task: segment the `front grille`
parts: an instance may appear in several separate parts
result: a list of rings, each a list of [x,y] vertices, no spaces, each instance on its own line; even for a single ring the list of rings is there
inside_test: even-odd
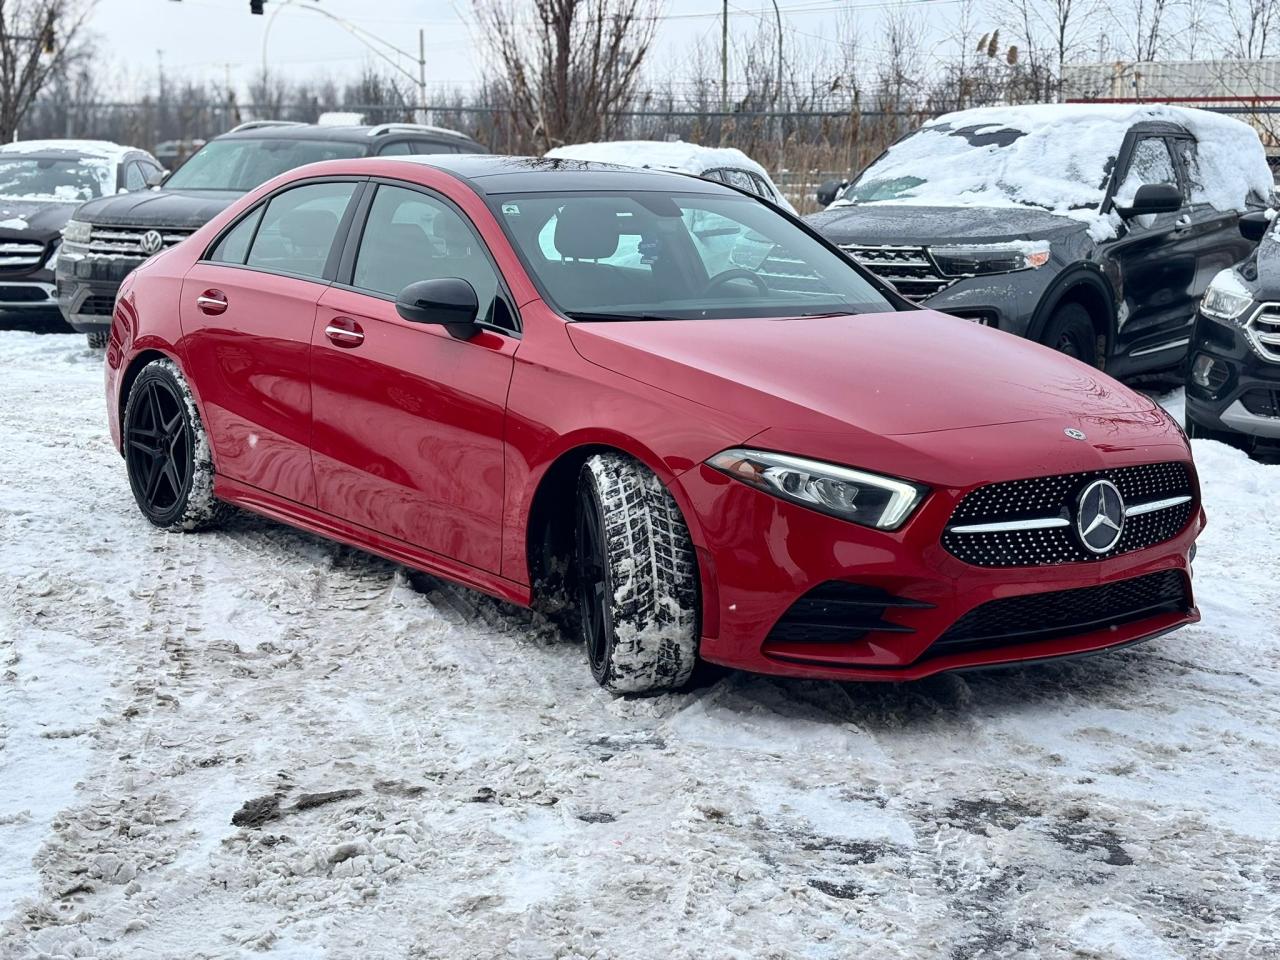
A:
[[[1280,362],[1280,303],[1263,303],[1245,324],[1245,331],[1254,346],[1265,359]]]
[[[32,285],[10,284],[0,284],[0,302],[9,303],[33,303],[50,301],[51,297],[45,288]]]
[[[1097,586],[1034,594],[990,601],[969,611],[947,630],[925,653],[926,657],[1048,639],[1115,627],[1162,614],[1184,612],[1190,607],[1186,578],[1179,570],[1168,570],[1132,579]]]
[[[1040,566],[1100,560],[1155,545],[1176,536],[1192,518],[1196,505],[1194,500],[1148,513],[1126,517],[1122,537],[1112,550],[1100,556],[1085,548],[1075,533],[1075,502],[1086,486],[1100,478],[1114,483],[1129,506],[1182,496],[1194,496],[1190,472],[1184,463],[1170,462],[1010,481],[981,487],[967,494],[957,506],[941,542],[947,551],[967,563],[988,567]],[[1070,522],[1062,526],[974,533],[955,532],[954,526],[1023,521],[1047,517],[1059,517]]]
[[[144,259],[152,255],[143,249],[142,237],[154,230],[161,235],[162,249],[167,249],[184,240],[193,233],[195,229],[103,226],[94,225],[91,230],[90,239],[87,244],[68,244],[68,251],[94,256],[117,257]]]
[[[76,312],[83,315],[97,315],[110,316],[114,309],[114,295],[91,295],[85,299]]]
[[[848,244],[840,247],[861,265],[882,279],[890,282],[903,296],[916,301],[927,299],[953,283],[955,279],[943,276],[925,248],[912,246],[866,245]]]
[[[0,240],[0,270],[28,270],[39,265],[43,261],[45,253],[45,246],[42,242],[30,241]]]
[[[1258,416],[1274,418],[1280,418],[1280,389],[1270,388],[1253,388],[1244,393],[1240,398],[1242,404],[1248,412]]]
[[[829,581],[812,589],[793,604],[774,625],[765,641],[777,643],[820,643],[857,641],[870,632],[913,633],[913,628],[883,620],[885,612],[892,609],[930,609],[933,604],[895,596],[881,589],[842,581]]]

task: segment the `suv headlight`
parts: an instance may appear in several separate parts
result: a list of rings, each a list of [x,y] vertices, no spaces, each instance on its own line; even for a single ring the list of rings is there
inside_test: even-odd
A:
[[[1208,287],[1201,302],[1200,309],[1207,316],[1217,320],[1229,322],[1237,320],[1253,303],[1252,295],[1239,281],[1233,270],[1227,269],[1218,273]]]
[[[927,249],[940,270],[946,276],[990,275],[1037,268],[1047,263],[1050,257],[1050,247],[1044,243],[1024,243],[932,246]]]
[[[736,448],[720,452],[706,461],[709,466],[767,493],[823,513],[866,526],[886,530],[894,530],[901,526],[924,498],[927,488],[908,481],[805,458],[763,451]]]
[[[86,244],[91,240],[92,227],[90,223],[73,219],[68,220],[62,231],[64,240],[71,243]]]

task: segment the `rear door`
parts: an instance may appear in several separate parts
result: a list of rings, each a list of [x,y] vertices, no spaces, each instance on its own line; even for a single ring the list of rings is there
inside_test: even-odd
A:
[[[353,180],[325,180],[286,188],[259,204],[225,232],[187,274],[183,284],[181,310],[184,361],[198,387],[217,468],[222,475],[302,504],[315,506],[316,496],[309,444],[311,426],[310,347],[317,303],[337,265],[336,238],[346,235],[343,225],[360,184]]]
[[[1186,204],[1177,212],[1130,217],[1124,221],[1120,238],[1108,248],[1118,270],[1122,300],[1119,311],[1116,353],[1138,360],[1168,351],[1170,363],[1177,361],[1178,341],[1187,335],[1186,327],[1194,310],[1193,294],[1197,273],[1197,245]],[[1167,183],[1182,187],[1168,140],[1164,134],[1143,134],[1134,140],[1113,198],[1117,206],[1123,206],[1142,185]]]
[[[364,227],[353,231],[337,282],[322,294],[312,340],[313,448],[319,507],[332,515],[482,570],[498,572],[501,554],[504,483],[504,432],[506,400],[519,338],[512,302],[481,238],[464,215],[441,195],[412,185],[382,182],[365,204]],[[395,310],[395,296],[410,282],[460,276],[475,288],[485,329],[470,340],[454,339],[444,327],[406,322]]]

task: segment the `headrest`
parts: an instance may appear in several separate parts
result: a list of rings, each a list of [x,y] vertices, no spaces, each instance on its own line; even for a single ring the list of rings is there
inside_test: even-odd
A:
[[[597,260],[612,257],[619,246],[620,232],[616,211],[609,206],[592,200],[580,200],[566,202],[559,211],[554,233],[554,246],[563,258]]]
[[[284,216],[281,221],[280,230],[282,235],[296,246],[324,246],[329,243],[336,232],[338,224],[338,216],[330,210],[294,210]]]

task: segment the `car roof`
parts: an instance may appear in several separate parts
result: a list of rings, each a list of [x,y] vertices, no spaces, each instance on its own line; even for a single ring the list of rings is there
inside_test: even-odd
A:
[[[600,162],[525,156],[509,156],[482,154],[428,154],[377,158],[384,162],[411,163],[440,169],[468,182],[474,190],[484,195],[566,190],[668,190],[686,192],[735,194],[739,192],[727,186],[684,173],[645,168],[629,167]]]
[[[439,127],[407,124],[357,125],[332,125],[279,123],[264,122],[246,124],[222,134],[215,139],[279,140],[284,139],[353,142],[370,144],[395,136],[407,139],[449,141],[474,144],[474,139],[460,132]]]

